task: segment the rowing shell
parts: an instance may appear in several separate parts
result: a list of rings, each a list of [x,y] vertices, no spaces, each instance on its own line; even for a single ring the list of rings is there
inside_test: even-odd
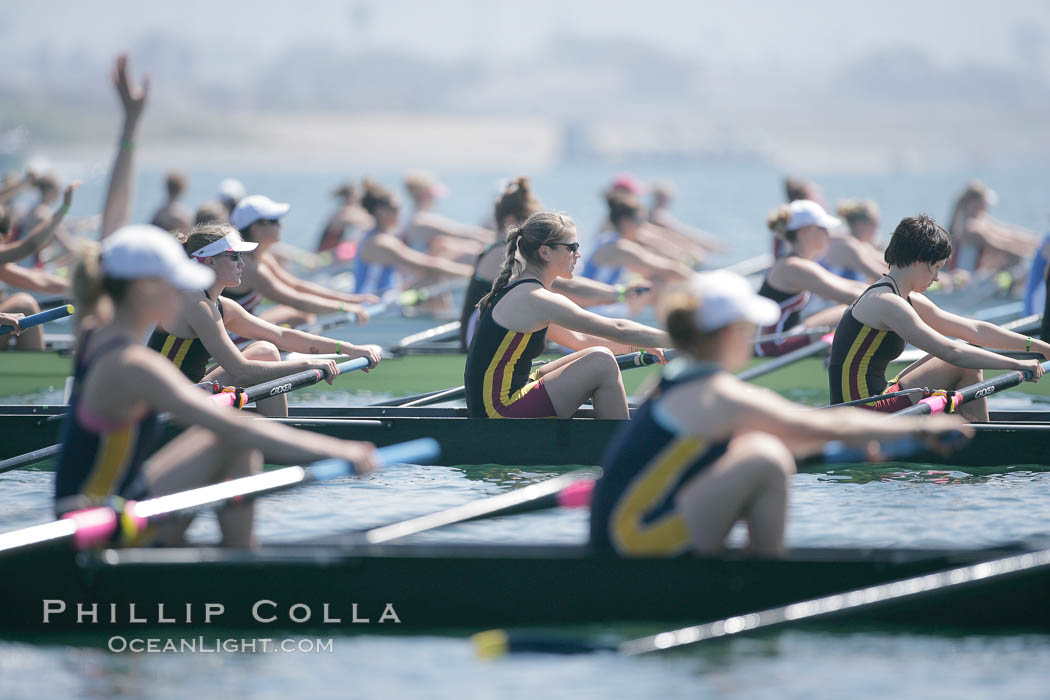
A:
[[[442,452],[438,465],[566,466],[599,464],[606,446],[622,425],[621,421],[592,419],[590,409],[581,410],[574,419],[508,419],[466,418],[465,409],[373,407],[291,407],[288,419],[272,419],[293,427],[346,439],[371,441],[381,446],[429,436],[441,441]],[[967,468],[989,468],[999,471],[1015,468],[1050,469],[1050,423],[1046,412],[1007,411],[991,413],[992,423],[975,425],[976,435],[968,446],[947,458],[936,454],[918,454],[908,459],[908,464],[945,465]],[[0,460],[55,444],[65,407],[0,406],[0,424],[7,439],[0,441]],[[181,428],[169,424],[165,439],[173,438]],[[812,470],[827,471],[825,465]]]

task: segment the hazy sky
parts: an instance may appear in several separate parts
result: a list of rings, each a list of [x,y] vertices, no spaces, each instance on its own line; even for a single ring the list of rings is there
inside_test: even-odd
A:
[[[314,0],[306,2],[183,0],[163,3],[138,0],[58,1],[6,0],[0,30],[0,58],[15,66],[45,42],[67,51],[76,48],[109,54],[156,30],[179,32],[181,38],[209,55],[237,56],[254,53],[266,58],[292,44],[316,39],[347,46],[396,47],[438,57],[508,57],[534,53],[553,37],[563,34],[636,37],[675,53],[716,65],[809,63],[813,69],[832,69],[846,59],[880,46],[921,45],[937,60],[1009,63],[1016,59],[1019,44],[1039,43],[1050,33],[1050,10],[1039,1],[909,0],[748,0],[744,2],[694,2],[679,0],[456,0],[437,2],[405,0]]]

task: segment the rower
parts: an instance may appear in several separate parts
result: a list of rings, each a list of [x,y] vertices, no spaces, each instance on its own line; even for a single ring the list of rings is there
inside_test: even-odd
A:
[[[645,213],[644,206],[634,195],[619,191],[608,191],[605,196],[609,210],[608,219],[611,229],[601,232],[596,239],[594,250],[586,261],[581,276],[611,285],[624,283],[629,273],[635,273],[649,280],[654,287],[661,287],[667,283],[687,279],[692,270],[678,260],[686,258],[684,254],[676,260],[661,253],[668,247],[657,248],[642,241]]]
[[[662,348],[669,340],[664,332],[629,320],[604,317],[582,308],[566,297],[549,291],[557,278],[571,278],[580,256],[575,225],[568,216],[544,211],[530,216],[522,226],[509,232],[502,268],[490,291],[478,304],[481,314],[467,356],[464,379],[468,411],[471,416],[497,418],[571,417],[585,400],[592,399],[596,418],[626,418],[629,412],[620,370],[612,354],[628,353],[641,348]],[[544,351],[547,339],[577,351],[532,370],[531,363]],[[525,264],[515,276],[519,253]],[[662,350],[653,349],[662,359]]]
[[[769,270],[758,293],[777,303],[780,308],[779,317],[772,323],[760,327],[757,335],[783,334],[836,323],[847,304],[853,301],[864,289],[863,284],[837,276],[817,262],[827,250],[830,229],[839,227],[840,220],[827,214],[821,205],[811,200],[797,200],[772,212],[767,220],[767,227],[787,244],[788,254],[777,260]],[[756,343],[755,354],[759,356],[776,356],[784,354],[812,342],[806,335],[801,334],[783,339]],[[813,293],[838,304],[802,319],[802,311],[809,302]]]
[[[836,212],[848,228],[848,233],[842,234],[832,231],[827,251],[821,260],[821,264],[839,277],[860,282],[868,282],[879,278],[885,273],[886,267],[882,260],[882,253],[874,246],[880,220],[879,207],[872,200],[844,200],[839,202]]]
[[[194,383],[213,382],[225,385],[248,386],[312,368],[324,370],[330,384],[335,375],[333,360],[304,358],[292,361],[282,361],[280,351],[316,354],[321,353],[345,354],[348,358],[367,357],[374,367],[380,362],[381,349],[374,345],[360,346],[279,326],[248,313],[235,300],[221,297],[223,289],[240,285],[246,256],[257,248],[258,244],[243,241],[236,229],[227,224],[213,223],[194,227],[190,235],[179,238],[189,256],[213,270],[216,278],[207,290],[183,294],[177,316],[172,323],[159,324],[148,340],[148,346],[170,360]],[[287,397],[284,393],[257,402],[257,412],[270,417],[288,416]],[[231,335],[255,341],[241,351],[231,339]],[[213,357],[218,365],[209,372],[207,366]]]
[[[833,341],[828,379],[833,404],[913,388],[951,390],[983,381],[982,369],[1030,370],[1034,382],[1044,373],[1039,360],[1016,360],[966,343],[1006,350],[1035,351],[1050,359],[1050,344],[1014,333],[989,323],[965,318],[942,310],[921,293],[934,282],[952,254],[952,241],[948,232],[925,214],[901,219],[884,254],[890,271],[865,291],[843,314]],[[886,380],[887,365],[901,353],[907,342],[928,353],[892,379]],[[983,398],[963,405],[959,412],[972,421],[988,421],[987,401]],[[869,407],[879,411],[895,411],[914,402],[906,395],[873,404]]]
[[[521,176],[507,184],[494,209],[494,219],[499,226],[498,240],[486,248],[477,259],[472,277],[465,294],[461,315],[460,328],[461,351],[466,352],[477,326],[479,315],[477,304],[491,289],[502,265],[507,232],[520,226],[532,215],[542,210],[542,205],[531,189],[529,178]],[[592,306],[618,303],[630,299],[635,302],[649,290],[648,283],[641,279],[625,285],[610,285],[591,279],[580,277],[567,278],[559,277],[552,284],[551,290],[565,295],[581,306]]]
[[[696,275],[688,285],[669,289],[659,307],[673,344],[682,355],[667,365],[659,385],[607,448],[602,462],[603,474],[595,487],[591,507],[591,546],[625,556],[675,556],[692,550],[704,554],[720,553],[735,522],[747,521],[750,551],[764,555],[783,554],[789,477],[796,472],[795,457],[812,453],[832,439],[859,446],[876,441],[957,429],[963,422],[957,417],[940,415],[935,423],[911,416],[889,421],[869,412],[848,408],[809,412],[773,392],[741,382],[729,373],[748,364],[755,327],[768,324],[780,314],[775,303],[754,293],[746,279],[725,270]]]
[[[331,194],[339,199],[338,209],[331,215],[325,225],[318,243],[316,253],[322,253],[336,249],[349,237],[352,241],[363,231],[372,229],[374,223],[370,215],[361,207],[359,188],[355,183],[349,181],[336,188]]]
[[[212,401],[165,359],[140,343],[148,329],[158,323],[171,323],[176,315],[180,291],[199,292],[213,284],[215,274],[207,267],[191,261],[170,235],[153,226],[127,226],[133,168],[130,149],[146,97],[145,90],[133,88],[127,74],[126,56],[117,60],[116,82],[126,118],[105,201],[101,246],[85,248],[72,276],[80,323],[70,406],[62,432],[62,451],[55,477],[55,509],[60,513],[103,504],[112,496],[137,499],[164,495],[258,472],[265,460],[278,463],[307,462],[330,457],[352,461],[359,472],[375,469],[375,450],[371,444],[344,441],[249,418]],[[252,543],[253,508],[250,502],[227,506],[218,516],[223,545],[246,547]],[[170,412],[175,419],[191,427],[152,456],[161,412]],[[181,544],[188,520],[168,524],[160,534],[164,543]]]
[[[299,325],[315,321],[313,314],[341,312],[351,314],[360,322],[367,322],[368,314],[360,304],[374,303],[379,300],[371,295],[347,294],[299,279],[283,268],[274,257],[271,250],[281,239],[281,221],[290,209],[290,205],[276,202],[263,195],[251,195],[239,200],[229,220],[245,241],[258,243],[258,247],[251,256],[246,256],[242,284],[224,291],[223,295],[234,300],[247,311],[275,324]],[[256,313],[256,309],[264,298],[273,301],[279,306]]]
[[[366,178],[363,187],[362,206],[375,219],[376,227],[364,235],[359,244],[354,264],[355,291],[359,294],[383,295],[398,288],[400,275],[412,273],[419,274],[433,274],[446,277],[469,277],[472,272],[468,265],[447,260],[412,249],[396,235],[399,229],[400,201],[391,191]]]
[[[1036,253],[1037,241],[1034,234],[1022,228],[1006,224],[991,217],[986,210],[998,200],[998,194],[979,181],[970,182],[955,203],[948,229],[951,236],[953,252],[947,266],[948,270],[959,270],[967,274],[993,274],[1015,266],[1023,259],[1031,258]]]

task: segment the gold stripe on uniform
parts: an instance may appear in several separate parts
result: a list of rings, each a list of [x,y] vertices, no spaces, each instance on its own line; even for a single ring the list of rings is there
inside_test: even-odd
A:
[[[173,361],[173,362],[176,367],[181,369],[186,356],[193,343],[193,339],[181,339],[183,342]]]
[[[82,493],[93,498],[103,499],[116,491],[116,487],[131,458],[138,426],[134,425],[99,437],[100,443],[96,460]]]
[[[881,387],[874,391],[867,384],[867,372],[870,361],[877,351],[888,331],[886,330],[877,331],[874,339],[867,350],[862,357],[858,367],[857,378],[857,383],[864,395],[856,398],[864,398],[875,395],[876,392],[881,390]]]
[[[675,509],[652,523],[642,523],[646,513],[663,500],[680,479],[682,474],[709,448],[708,442],[694,438],[679,438],[671,441],[634,479],[621,496],[611,516],[609,524],[610,535],[619,553],[672,556],[689,548],[690,540],[684,519]]]
[[[483,387],[483,397],[486,413],[490,418],[501,418],[500,414],[492,402],[492,389],[494,382],[494,374],[502,359],[506,353],[517,332],[509,331],[505,335],[490,363],[484,376]],[[501,400],[508,395],[513,377],[513,368],[529,343],[532,333],[522,333],[522,339],[512,356],[505,365],[500,390]],[[514,395],[519,398],[531,389],[532,385],[527,385]],[[508,404],[514,402],[507,400]]]
[[[842,391],[843,400],[845,401],[866,398],[865,396],[853,396],[850,385],[850,379],[851,375],[850,368],[854,358],[871,328],[865,325],[863,325],[860,331],[852,344],[843,364],[843,369],[841,377]]]

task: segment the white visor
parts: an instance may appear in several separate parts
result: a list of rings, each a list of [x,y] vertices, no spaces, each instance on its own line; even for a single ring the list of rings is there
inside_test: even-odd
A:
[[[227,252],[249,252],[257,249],[258,243],[254,243],[245,242],[236,231],[232,231],[223,237],[213,242],[206,245],[191,253],[191,257],[198,260],[215,256]]]
[[[780,307],[770,299],[757,295],[748,281],[738,274],[725,270],[717,270],[709,272],[695,274],[691,282],[692,293],[699,298],[700,303],[695,312],[695,318],[697,325],[702,332],[710,332],[740,321],[745,321],[761,327],[775,323],[780,316]]]

